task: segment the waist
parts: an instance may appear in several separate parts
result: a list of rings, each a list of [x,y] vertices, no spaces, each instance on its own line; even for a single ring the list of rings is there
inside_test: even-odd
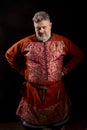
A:
[[[49,82],[38,82],[34,83],[32,82],[26,81],[26,84],[33,87],[43,89],[48,89],[50,87],[58,86],[56,87],[60,86],[61,82],[62,84],[61,80],[57,80],[59,81]]]

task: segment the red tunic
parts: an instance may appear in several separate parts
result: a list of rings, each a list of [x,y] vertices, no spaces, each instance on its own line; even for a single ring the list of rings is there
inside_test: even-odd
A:
[[[35,36],[36,35],[32,35],[24,38],[16,43],[11,47],[8,49],[5,55],[10,65],[14,68],[21,74],[23,75],[26,81],[26,89],[17,109],[16,114],[23,119],[28,122],[35,125],[46,125],[51,123],[55,123],[64,119],[70,114],[71,104],[70,100],[65,89],[64,84],[62,78],[62,72],[67,73],[68,73],[77,66],[82,59],[83,57],[83,53],[73,42],[66,38],[60,35],[54,34],[52,34],[51,39],[44,43],[37,40]],[[64,62],[64,58],[67,56],[70,56],[68,62]],[[22,57],[23,61],[21,63],[20,60]]]

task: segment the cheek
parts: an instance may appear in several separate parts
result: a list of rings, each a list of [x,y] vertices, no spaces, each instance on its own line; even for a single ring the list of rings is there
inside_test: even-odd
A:
[[[35,33],[38,34],[40,32],[36,30],[35,29]]]
[[[49,33],[51,30],[51,28],[49,28],[45,31]]]

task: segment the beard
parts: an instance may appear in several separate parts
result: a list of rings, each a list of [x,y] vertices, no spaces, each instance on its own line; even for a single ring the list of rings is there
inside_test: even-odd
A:
[[[51,31],[48,35],[41,36],[37,34],[36,35],[36,36],[39,41],[46,42],[49,38],[50,40],[51,35]]]

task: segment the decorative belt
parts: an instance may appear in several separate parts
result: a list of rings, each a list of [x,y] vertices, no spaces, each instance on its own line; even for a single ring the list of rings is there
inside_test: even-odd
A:
[[[40,85],[33,85],[35,86],[31,85],[34,87],[47,90],[49,88],[47,86],[43,85],[44,86]]]
[[[45,101],[45,99],[48,87],[45,85],[38,85],[31,83],[27,81],[25,82],[29,84],[33,87],[42,89],[42,103],[46,102]]]
[[[46,102],[45,101],[45,99],[48,87],[43,85],[37,85],[33,84],[35,85],[32,84],[32,86],[38,88],[42,89],[42,103]]]

